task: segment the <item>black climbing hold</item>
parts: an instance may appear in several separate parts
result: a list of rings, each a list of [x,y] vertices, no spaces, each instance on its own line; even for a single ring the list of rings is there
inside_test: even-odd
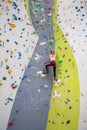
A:
[[[69,106],[69,109],[72,109],[72,106]]]
[[[7,41],[8,42],[9,42],[8,38]]]
[[[3,80],[6,80],[6,77],[3,77]]]
[[[68,124],[72,121],[69,120],[67,120],[66,124]]]
[[[9,69],[9,67],[10,66],[6,65],[6,69]]]
[[[66,91],[71,92],[69,89]]]

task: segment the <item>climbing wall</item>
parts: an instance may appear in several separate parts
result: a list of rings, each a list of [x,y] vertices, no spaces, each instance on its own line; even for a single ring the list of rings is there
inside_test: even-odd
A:
[[[78,1],[72,1],[68,0],[64,1],[60,0],[46,0],[48,1],[40,0],[1,0],[0,3],[0,130],[20,130],[36,130],[34,129],[43,130],[87,130],[87,120],[86,116],[87,110],[86,93],[87,95],[86,83],[87,79],[86,77],[87,71],[86,73],[87,64],[86,60],[87,54],[87,43],[86,45],[87,37],[87,33],[86,29],[87,25],[86,21],[87,13],[87,2],[82,0]],[[45,76],[41,73],[45,70],[44,69],[45,64],[48,60],[48,54],[51,49],[55,49],[57,55],[56,59],[57,63],[57,75],[58,81],[53,82],[52,68],[49,69],[49,74]]]
[[[38,40],[38,36],[34,34],[35,31],[31,24],[30,20],[25,9],[24,2],[23,0],[16,1],[6,0],[1,0],[0,3],[0,130],[5,130],[7,126],[10,114],[13,105],[14,99],[15,101],[15,96],[21,81],[25,70],[31,57],[35,47]]]
[[[47,119],[48,119],[48,115],[50,104],[50,100],[52,88],[52,74],[48,75],[45,77],[44,78],[41,74],[40,76],[39,73],[41,70],[43,72],[45,67],[45,63],[48,62],[48,54],[51,49],[54,49],[54,38],[52,24],[52,17],[50,16],[48,17],[49,12],[51,15],[52,13],[52,11],[53,1],[48,0],[47,2],[39,2],[30,0],[29,2],[30,14],[32,17],[32,22],[37,34],[38,34],[39,40],[38,38],[37,44],[34,51],[27,68],[26,69],[17,93],[14,105],[11,113],[10,120],[12,120],[14,121],[14,125],[11,127],[8,126],[7,130],[12,129],[17,130],[21,129],[22,130],[26,129],[27,130],[29,129],[34,130],[37,128],[38,130],[45,129],[46,129]],[[16,110],[17,112],[19,114],[16,114]],[[29,77],[29,81],[27,80]],[[38,10],[38,12],[35,11]],[[25,124],[26,121],[26,126]]]
[[[76,60],[77,62],[79,75],[80,83],[80,113],[79,128],[77,129],[82,130],[86,130],[87,128],[87,119],[86,115],[87,111],[87,104],[86,99],[87,91],[86,87],[87,77],[86,78],[87,72],[87,61],[86,63],[87,55],[87,28],[87,20],[86,22],[87,16],[87,1],[85,0],[81,0],[77,1],[71,0],[73,1],[66,0],[66,2],[64,1],[59,0],[58,5],[58,19],[59,17],[58,23],[61,28],[66,36],[69,42],[73,52]]]

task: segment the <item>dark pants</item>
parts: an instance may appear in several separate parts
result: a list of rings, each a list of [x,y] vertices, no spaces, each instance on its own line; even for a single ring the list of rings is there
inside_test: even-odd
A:
[[[53,70],[54,78],[56,78],[56,64],[53,60],[53,62],[48,62],[50,63],[45,64],[46,70],[47,73],[48,71],[48,67],[51,66],[53,67]]]

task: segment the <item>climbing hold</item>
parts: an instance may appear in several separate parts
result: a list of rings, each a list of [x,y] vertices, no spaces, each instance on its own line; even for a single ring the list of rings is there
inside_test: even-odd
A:
[[[1,40],[3,39],[0,39],[0,43],[1,45],[3,41]]]
[[[11,26],[9,27],[16,28],[16,25],[12,23],[7,23]]]
[[[81,93],[81,96],[84,96],[84,93]]]
[[[21,52],[18,52],[19,58],[17,59],[21,59]]]
[[[36,3],[36,6],[39,7],[41,6],[41,3]]]
[[[68,124],[72,121],[68,120],[67,119],[66,124]]]
[[[33,76],[34,78],[38,78],[38,75],[37,74],[33,74]]]
[[[12,71],[12,69],[8,68],[10,69],[7,69],[8,74],[10,74]]]
[[[36,90],[38,91],[38,93],[42,91],[40,89]]]
[[[13,42],[17,45],[18,45],[18,42],[17,41]]]
[[[8,0],[9,3],[12,3],[12,0]]]
[[[46,88],[47,90],[48,86],[47,83],[46,85],[45,83],[44,88]]]
[[[36,13],[40,11],[37,9],[35,9],[34,12],[36,12]]]
[[[18,113],[20,111],[18,109],[14,112]]]
[[[43,24],[41,23],[38,24],[39,27],[43,27]]]
[[[60,96],[59,92],[56,90],[55,89],[53,96],[53,98],[59,98]]]
[[[58,63],[60,63],[64,62],[63,61],[60,57],[58,61],[60,62]]]
[[[10,51],[10,55],[12,55],[14,53],[11,49]]]
[[[3,76],[3,80],[6,80],[6,77]]]
[[[76,101],[79,102],[79,98],[77,96]]]
[[[13,119],[10,119],[8,123],[9,126],[12,126],[13,124]]]
[[[47,23],[47,26],[51,26],[51,23]]]
[[[39,108],[35,108],[36,111],[39,111]]]
[[[14,20],[17,20],[17,16],[14,14],[12,15]]]
[[[15,9],[18,7],[16,3],[17,2],[13,2],[13,5]]]
[[[49,11],[53,8],[50,7],[48,7],[48,11]]]
[[[72,91],[68,89],[67,91],[70,92]]]
[[[32,34],[36,35],[38,33],[34,31],[33,32]]]
[[[59,86],[58,85],[61,81],[59,78],[58,80],[54,80],[55,86]]]
[[[40,21],[38,20],[37,20],[35,21],[37,25]]]
[[[64,122],[61,122],[61,124],[64,124]]]
[[[69,109],[72,109],[72,106],[69,106]]]
[[[1,79],[0,82],[0,86],[2,86],[3,85]]]
[[[24,29],[26,28],[22,28],[22,31],[26,30]]]
[[[17,87],[17,85],[10,86],[12,87],[12,89],[18,88]]]
[[[5,63],[8,62],[8,58],[7,57],[4,61]]]
[[[48,40],[48,42],[50,45],[53,44],[54,40],[53,39],[49,39],[51,40]]]
[[[13,99],[8,97],[7,100],[9,101],[13,101]]]
[[[40,45],[42,46],[46,44],[46,42],[41,42]]]
[[[22,78],[23,81],[25,79],[29,76],[25,74]]]
[[[6,69],[9,69],[9,67],[10,66],[6,65]]]
[[[27,79],[27,82],[31,82],[31,80],[29,79]]]
[[[33,59],[36,61],[40,60],[41,56],[37,53],[36,52],[36,57]]]
[[[44,75],[42,71],[38,71],[37,73],[41,78],[45,78],[46,76],[46,75],[45,73]]]

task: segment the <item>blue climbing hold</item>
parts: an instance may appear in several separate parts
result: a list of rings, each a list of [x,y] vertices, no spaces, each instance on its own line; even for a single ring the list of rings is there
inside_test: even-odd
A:
[[[25,79],[29,76],[25,74],[22,78],[23,81]]]
[[[14,20],[18,21],[17,20],[17,17],[14,13],[13,16]]]

